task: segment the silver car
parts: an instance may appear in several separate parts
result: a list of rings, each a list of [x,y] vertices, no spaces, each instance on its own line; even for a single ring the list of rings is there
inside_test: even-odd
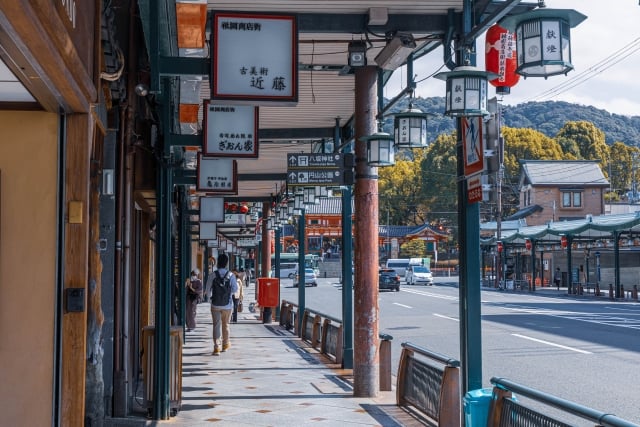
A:
[[[412,265],[407,269],[406,276],[406,281],[408,285],[422,284],[427,285],[433,285],[433,277],[432,273],[428,267],[416,265]]]
[[[304,277],[305,282],[305,286],[317,286],[317,280],[316,274],[313,268],[305,268],[305,279]],[[299,283],[299,275],[296,274],[296,275],[294,279],[293,287],[298,287]]]

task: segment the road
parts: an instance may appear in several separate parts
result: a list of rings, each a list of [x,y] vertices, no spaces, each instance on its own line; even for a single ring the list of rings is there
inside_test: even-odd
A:
[[[640,304],[632,302],[614,302],[602,299],[570,298],[554,293],[545,297],[541,291],[536,294],[483,290],[481,295],[482,305],[482,337],[483,387],[490,387],[490,377],[501,377],[597,410],[609,412],[640,425],[640,377],[638,363],[640,356]],[[400,292],[381,292],[379,296],[380,318],[380,332],[393,335],[392,366],[395,375],[403,342],[410,342],[442,354],[459,359],[459,298],[456,278],[436,278],[435,286],[408,286],[403,283]],[[336,279],[319,279],[319,287],[306,287],[306,307],[341,319],[341,286]],[[281,299],[297,302],[298,290],[291,287],[291,281],[284,279],[281,284]]]

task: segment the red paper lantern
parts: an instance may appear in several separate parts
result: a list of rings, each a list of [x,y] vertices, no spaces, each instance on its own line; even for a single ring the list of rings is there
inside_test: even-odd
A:
[[[229,206],[231,212],[234,213],[236,212],[238,207],[237,204],[233,203]]]
[[[241,205],[240,208],[240,213],[244,214],[248,213],[249,210],[248,206],[244,205]]]
[[[499,77],[490,81],[491,84],[496,87],[496,93],[504,95],[510,93],[510,88],[514,86],[519,81],[520,75],[516,73],[517,64],[516,45],[516,35],[496,24],[488,29],[486,33],[485,54],[485,70],[499,75]]]
[[[501,242],[497,242],[497,249],[498,253],[501,253],[503,250],[503,243]]]
[[[562,248],[566,248],[568,244],[568,240],[566,236],[562,235],[560,241]]]
[[[525,241],[525,246],[526,250],[531,250],[532,246],[532,244],[531,240],[527,239]]]
[[[224,209],[226,212],[229,208],[229,203],[225,202],[224,203]]]

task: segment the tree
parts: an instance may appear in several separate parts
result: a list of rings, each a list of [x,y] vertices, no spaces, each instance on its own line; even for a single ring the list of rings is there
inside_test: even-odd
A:
[[[632,182],[639,177],[635,177],[635,162],[640,151],[637,147],[631,147],[619,142],[615,142],[610,148],[610,158],[607,169],[612,188],[619,194],[623,194],[628,189],[632,189]]]
[[[609,156],[609,148],[605,141],[605,134],[591,122],[583,121],[570,121],[565,124],[556,136],[557,140],[567,141],[564,140],[574,141],[578,148],[581,159],[592,160],[597,160],[601,161],[601,165],[607,165]]]
[[[426,212],[453,212],[457,211],[457,188],[456,184],[457,170],[457,164],[456,145],[457,139],[456,132],[439,135],[434,142],[430,145],[420,166],[422,177],[422,182],[423,208]]]
[[[413,239],[401,245],[401,253],[403,257],[414,258],[421,258],[425,257],[426,249],[425,241],[418,239]]]
[[[417,207],[421,202],[420,170],[419,166],[422,155],[419,150],[413,150],[412,156],[402,155],[396,160],[396,164],[392,167],[378,168],[379,180],[379,216],[382,221],[387,221],[387,216],[389,224],[403,225],[421,223],[416,217]]]
[[[502,203],[504,215],[507,215],[516,210],[519,204],[519,191],[518,186],[520,174],[520,167],[519,160],[523,159],[532,160],[561,160],[571,156],[565,156],[560,146],[556,141],[533,129],[519,129],[507,127],[503,127],[502,132],[504,139],[505,149],[504,155],[505,177]]]

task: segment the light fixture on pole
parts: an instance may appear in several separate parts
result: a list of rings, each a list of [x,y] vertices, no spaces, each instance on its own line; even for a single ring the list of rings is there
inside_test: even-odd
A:
[[[427,148],[427,114],[418,109],[413,107],[411,100],[410,100],[408,109],[394,115],[394,129],[395,143],[397,148]]]
[[[385,70],[394,70],[401,66],[413,52],[417,45],[413,36],[411,33],[397,32],[393,36],[375,58],[374,60],[379,67]]]
[[[496,74],[483,71],[471,66],[460,66],[451,71],[439,73],[433,77],[446,81],[446,91],[445,110],[444,114],[454,117],[461,117],[484,116],[488,115],[487,84],[489,78],[497,78]]]
[[[360,138],[360,140],[367,143],[367,162],[369,166],[379,167],[392,166],[395,164],[395,156],[394,137],[384,132],[378,131],[372,135]]]
[[[303,192],[303,204],[306,205],[311,205],[316,204],[315,199],[315,188],[313,187],[304,187]]]
[[[515,72],[526,77],[546,77],[562,74],[566,74],[574,68],[571,61],[570,29],[576,26],[586,19],[586,16],[572,9],[549,9],[543,7],[531,11],[505,18],[499,25],[516,34],[517,67]]]
[[[364,41],[351,41],[348,46],[348,65],[351,67],[363,67],[367,65],[367,60],[366,53],[367,49],[366,45]]]

